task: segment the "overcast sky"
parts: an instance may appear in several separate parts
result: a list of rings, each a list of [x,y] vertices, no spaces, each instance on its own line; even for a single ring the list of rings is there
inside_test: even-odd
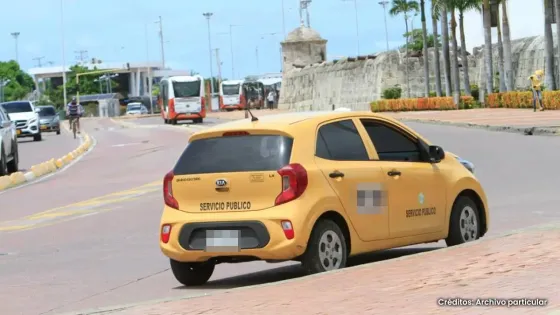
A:
[[[280,71],[279,42],[282,38],[284,31],[282,20],[282,0],[207,0],[203,1],[183,0],[150,1],[143,0],[63,0],[64,6],[64,28],[67,63],[75,63],[77,55],[76,51],[87,50],[87,56],[115,62],[161,60],[157,19],[160,14],[163,19],[166,64],[175,69],[187,70],[191,69],[206,75],[210,74],[207,25],[202,12],[213,12],[211,23],[212,47],[220,49],[223,77],[232,78],[232,58],[228,33],[230,24],[242,25],[233,28],[233,42],[234,70],[236,78],[251,74]],[[15,44],[10,32],[19,32],[19,60],[25,70],[37,65],[33,58],[42,57],[43,66],[50,62],[60,66],[62,60],[60,0],[19,0],[10,2],[9,14],[5,14],[0,21],[0,60],[15,59]],[[357,55],[356,19],[354,1],[334,0],[314,0],[310,6],[311,24],[328,42],[328,58]],[[367,54],[382,51],[386,46],[383,8],[375,0],[356,0],[358,15],[360,54]],[[543,12],[542,1],[532,0],[508,0],[512,38],[518,38],[543,34]],[[469,12],[466,16],[466,32],[468,49],[483,44],[482,18],[478,12]],[[390,47],[402,46],[405,27],[403,17],[387,17]],[[284,0],[285,30],[289,32],[299,25],[298,0]],[[420,28],[420,17],[414,21],[414,28]],[[214,59],[213,68],[215,75],[218,67]],[[266,33],[277,33],[274,35],[261,35]]]

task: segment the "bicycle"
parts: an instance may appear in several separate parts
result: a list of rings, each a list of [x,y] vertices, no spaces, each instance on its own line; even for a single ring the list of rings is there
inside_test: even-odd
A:
[[[71,117],[71,128],[73,135],[74,139],[78,138],[77,137],[76,135],[77,131],[77,125],[78,117]]]

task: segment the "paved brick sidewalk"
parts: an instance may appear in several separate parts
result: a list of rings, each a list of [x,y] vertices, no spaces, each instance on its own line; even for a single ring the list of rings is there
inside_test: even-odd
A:
[[[553,110],[541,112],[535,112],[531,109],[474,109],[470,110],[431,111],[404,112],[394,113],[384,113],[395,118],[404,119],[411,119],[434,120],[457,123],[468,123],[484,125],[503,126],[531,127],[535,126],[548,127],[560,127],[560,110]]]
[[[204,297],[171,301],[153,305],[146,305],[114,311],[108,314],[133,315],[235,314],[386,314],[390,312],[401,315],[417,314],[552,314],[552,310],[560,310],[560,225],[529,230],[508,236],[487,240],[461,247],[439,250],[423,254],[347,269],[337,272],[283,282],[276,284],[236,290]],[[438,298],[504,298],[548,298],[547,307],[442,307],[437,304]]]

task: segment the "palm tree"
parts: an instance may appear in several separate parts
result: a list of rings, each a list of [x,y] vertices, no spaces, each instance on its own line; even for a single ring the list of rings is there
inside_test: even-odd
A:
[[[429,97],[430,89],[429,74],[430,76],[428,57],[428,40],[426,20],[425,9],[425,0],[420,0],[421,15],[421,19],[423,36],[423,49],[424,69],[425,97]],[[437,41],[437,37],[435,37],[433,41]]]
[[[545,87],[549,90],[556,90],[556,84],[554,74],[554,61],[553,38],[552,29],[551,25],[553,20],[553,12],[551,7],[552,1],[550,0],[544,0],[544,4],[545,24],[545,60]]]
[[[410,88],[408,60],[408,48],[409,40],[408,36],[409,32],[408,27],[408,19],[410,15],[419,10],[418,3],[412,0],[392,0],[392,7],[389,12],[392,16],[396,16],[400,14],[404,15],[405,22],[405,26],[407,37],[406,35],[405,54],[405,71],[407,87],[407,97],[410,97]]]
[[[451,39],[452,49],[453,55],[451,59],[451,66],[453,89],[453,94],[455,105],[458,105],[460,97],[460,79],[458,63],[458,56],[457,33],[457,24],[456,20],[455,11],[457,7],[461,0],[444,0],[445,5],[451,14]]]
[[[501,26],[499,22],[499,9],[497,13],[498,14],[497,21],[498,19],[497,28],[497,34],[498,56],[498,60],[499,82],[499,92],[503,92],[507,90],[506,85],[506,77],[504,71],[504,52],[502,38],[502,33]]]
[[[442,51],[444,66],[444,73],[446,89],[446,96],[452,96],[451,77],[450,51],[449,42],[449,30],[448,15],[448,11],[445,5],[441,5],[440,11],[441,13],[441,18],[442,42]],[[436,0],[440,2],[444,0]]]
[[[511,91],[514,90],[514,84],[513,67],[511,47],[511,43],[509,22],[507,10],[507,0],[501,0],[502,12],[502,30],[503,40],[504,70],[506,79],[505,82],[507,91]],[[556,6],[556,15],[558,18],[559,14],[560,7]],[[560,24],[557,23],[557,27],[560,31]],[[560,32],[559,30],[558,36],[560,36]]]
[[[437,0],[432,0],[431,3],[432,28],[434,40],[434,70],[436,85],[436,94],[438,97],[442,96],[441,75],[440,63],[440,59],[439,44],[437,39],[439,38],[438,31],[438,16],[439,14],[437,4]]]
[[[462,61],[463,75],[464,87],[465,95],[471,96],[470,80],[469,75],[469,67],[466,46],[466,41],[464,29],[464,13],[470,10],[475,9],[479,9],[481,4],[481,0],[458,0],[454,1],[457,7],[457,11],[459,12],[460,42],[461,40],[461,57]]]
[[[492,44],[491,27],[492,29],[491,21],[490,0],[483,0],[483,15],[484,37],[485,41],[484,48],[484,56],[486,75],[486,93],[493,93],[493,75],[492,52]]]

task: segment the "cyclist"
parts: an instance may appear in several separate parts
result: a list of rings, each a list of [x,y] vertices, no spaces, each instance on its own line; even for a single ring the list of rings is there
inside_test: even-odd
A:
[[[79,119],[83,114],[83,108],[81,104],[77,103],[76,97],[73,97],[70,103],[68,104],[67,105],[66,110],[66,114],[69,120],[69,125],[71,130],[72,124],[74,119],[76,119],[77,131],[78,134],[80,134],[80,119]]]

